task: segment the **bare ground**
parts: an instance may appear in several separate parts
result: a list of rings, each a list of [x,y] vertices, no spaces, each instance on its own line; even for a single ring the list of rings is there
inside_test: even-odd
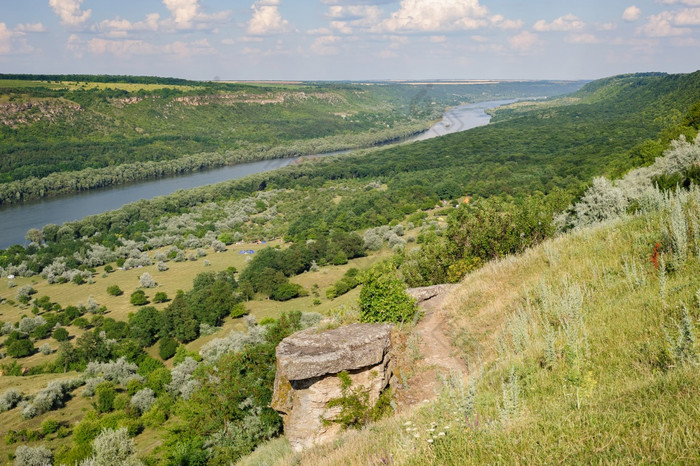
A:
[[[447,377],[453,370],[463,375],[467,373],[467,366],[456,354],[455,348],[451,344],[447,329],[447,320],[443,308],[443,304],[453,287],[445,287],[440,293],[419,303],[423,316],[414,329],[413,334],[406,346],[408,358],[404,356],[397,379],[395,398],[399,411],[403,411],[426,400],[431,400],[439,394],[442,384],[441,378]],[[409,370],[406,366],[411,366]]]

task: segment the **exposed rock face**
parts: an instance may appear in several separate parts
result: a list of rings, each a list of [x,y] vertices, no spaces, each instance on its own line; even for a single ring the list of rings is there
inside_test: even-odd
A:
[[[327,409],[329,401],[342,395],[340,380],[336,377],[339,372],[347,371],[352,381],[352,387],[362,387],[369,392],[370,403],[374,403],[388,383],[391,375],[390,367],[391,325],[354,324],[332,330],[322,331],[307,329],[285,338],[276,349],[277,367],[272,407],[283,415],[285,434],[294,450],[298,451],[306,447],[333,439],[341,429],[336,423],[324,423],[322,419],[333,419],[339,412],[339,408]]]

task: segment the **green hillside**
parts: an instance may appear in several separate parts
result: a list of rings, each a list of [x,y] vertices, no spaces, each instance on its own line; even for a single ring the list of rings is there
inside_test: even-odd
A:
[[[0,251],[0,371],[0,421],[5,427],[0,455],[46,454],[65,465],[100,456],[104,445],[117,440],[125,445],[123,461],[136,456],[150,464],[228,464],[258,449],[248,464],[435,464],[553,462],[697,462],[698,412],[696,323],[699,316],[700,191],[692,184],[699,179],[699,72],[687,75],[633,75],[607,79],[559,100],[516,105],[496,112],[498,123],[434,140],[308,161],[284,169],[139,202],[75,222],[29,231],[30,244]],[[327,318],[327,326],[384,318],[362,290],[377,292],[377,302],[393,302],[404,286],[459,282],[446,307],[450,337],[470,368],[471,387],[452,379],[436,402],[345,435],[339,442],[292,456],[280,435],[281,418],[269,408],[275,367],[275,345],[288,334]],[[398,320],[409,351],[414,308],[402,298]],[[615,181],[595,176],[620,173],[637,166]],[[153,81],[148,86],[185,85]]]
[[[407,414],[347,434],[337,442],[294,456],[274,444],[256,454],[274,464],[331,465],[363,465],[372,460],[411,465],[602,463],[696,464],[700,459],[696,446],[700,440],[700,375],[697,369],[700,353],[696,340],[700,315],[700,246],[697,235],[686,244],[694,252],[671,269],[675,253],[670,249],[656,256],[655,244],[665,245],[675,206],[683,205],[683,215],[698,220],[699,190],[670,196],[657,210],[558,237],[518,256],[491,263],[464,278],[446,305],[455,345],[473,369],[463,387],[445,385],[445,392],[435,401]]]
[[[161,78],[105,76],[60,76],[0,75],[0,183],[16,182],[0,191],[0,202],[7,203],[76,190],[77,183],[81,190],[153,177],[166,176],[224,164],[369,146],[401,138],[426,129],[447,106],[480,100],[562,94],[577,89],[582,83],[530,82],[443,86],[377,83],[367,84],[337,83],[254,84],[213,82],[198,82]],[[87,169],[103,169],[98,182],[95,172],[80,173],[78,183],[71,176],[55,176],[39,185],[33,180]],[[156,166],[133,165],[156,161]]]

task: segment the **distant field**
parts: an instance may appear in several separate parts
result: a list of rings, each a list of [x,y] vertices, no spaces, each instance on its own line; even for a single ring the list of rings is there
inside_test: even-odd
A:
[[[173,89],[185,91],[203,89],[203,86],[191,86],[163,84],[127,83],[108,83],[90,82],[68,81],[37,81],[0,79],[0,88],[7,87],[17,88],[26,87],[30,88],[43,87],[59,90],[75,90],[82,89],[86,90],[95,89],[115,89],[133,92],[141,90],[150,91],[161,89]]]

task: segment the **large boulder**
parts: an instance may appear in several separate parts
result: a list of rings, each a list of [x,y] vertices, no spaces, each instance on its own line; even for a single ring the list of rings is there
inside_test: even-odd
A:
[[[328,401],[342,396],[341,384],[337,374],[344,371],[348,371],[353,389],[360,388],[369,392],[369,402],[373,404],[388,384],[391,376],[390,364],[391,326],[384,324],[354,324],[330,330],[307,329],[285,338],[277,347],[277,368],[272,405],[283,417],[285,433],[293,449],[297,451],[314,444],[322,443],[335,437],[340,432],[340,426],[332,421],[339,413],[340,408],[327,408]]]

